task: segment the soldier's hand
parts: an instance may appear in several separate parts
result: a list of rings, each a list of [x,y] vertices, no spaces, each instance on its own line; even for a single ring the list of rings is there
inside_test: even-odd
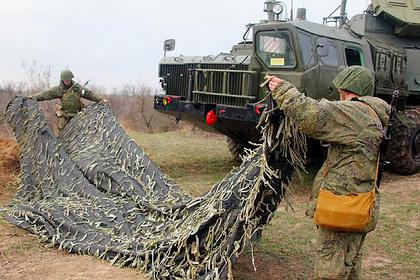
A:
[[[29,99],[35,100],[34,96],[30,95],[31,96],[24,96],[23,99],[25,101]]]
[[[284,80],[281,79],[275,76],[267,76],[267,79],[270,79],[269,84],[268,86],[271,92],[274,92],[278,87],[284,83]]]
[[[111,106],[108,99],[103,98],[100,102],[101,103],[108,106]]]

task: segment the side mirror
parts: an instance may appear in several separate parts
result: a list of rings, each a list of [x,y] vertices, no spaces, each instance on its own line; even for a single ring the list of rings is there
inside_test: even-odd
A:
[[[328,39],[324,38],[319,38],[317,41],[317,43],[316,50],[319,57],[327,57],[329,54],[329,44]]]
[[[164,55],[166,58],[166,52],[173,51],[175,48],[175,43],[176,43],[175,39],[168,39],[164,41],[163,49],[164,51]]]

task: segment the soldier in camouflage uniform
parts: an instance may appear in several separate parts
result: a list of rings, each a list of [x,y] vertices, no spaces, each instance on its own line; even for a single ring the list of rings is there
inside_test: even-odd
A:
[[[37,95],[31,96],[28,97],[38,101],[57,99],[60,99],[60,103],[57,109],[56,115],[59,118],[58,123],[58,129],[61,131],[76,114],[82,109],[82,105],[81,98],[96,102],[108,102],[104,98],[90,90],[73,81],[74,76],[72,72],[66,69],[61,72],[60,77],[60,85],[51,88]]]
[[[376,181],[378,156],[383,135],[383,127],[388,124],[390,106],[384,101],[378,98],[372,97],[373,93],[374,78],[367,68],[359,66],[353,66],[343,70],[334,80],[333,85],[339,90],[341,101],[315,100],[298,91],[292,84],[275,77],[270,77],[269,87],[281,110],[293,120],[298,125],[300,129],[311,137],[329,143],[329,150],[327,158],[315,178],[307,215],[313,219],[320,188],[327,190],[339,195],[345,195],[357,193],[365,193],[373,190]],[[359,279],[361,264],[362,248],[366,233],[374,229],[378,220],[380,201],[379,193],[377,188],[371,223],[361,232],[343,232],[317,227],[317,233],[315,271],[315,279]]]

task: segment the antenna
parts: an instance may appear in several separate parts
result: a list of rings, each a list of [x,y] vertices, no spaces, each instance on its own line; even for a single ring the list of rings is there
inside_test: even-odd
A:
[[[323,18],[323,23],[324,25],[328,25],[328,23],[334,23],[336,27],[342,28],[346,23],[347,21],[347,17],[346,8],[347,0],[342,0],[340,6],[339,6],[327,17]],[[340,15],[338,16],[333,16],[339,9],[340,11]]]
[[[293,12],[294,4],[294,0],[291,0],[291,9],[290,20],[293,21]]]
[[[345,25],[347,19],[346,8],[347,0],[342,0],[341,2],[340,19],[339,26],[341,27]]]

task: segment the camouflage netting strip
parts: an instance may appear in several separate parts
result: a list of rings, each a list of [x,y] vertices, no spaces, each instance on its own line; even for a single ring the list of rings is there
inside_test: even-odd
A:
[[[248,153],[240,167],[236,168],[202,197],[194,198],[187,195],[152,162],[116,121],[109,107],[104,104],[92,104],[73,119],[57,139],[45,120],[36,102],[17,97],[7,106],[6,117],[14,132],[21,149],[21,165],[20,186],[7,218],[10,222],[39,236],[41,240],[68,252],[93,255],[108,260],[117,265],[136,267],[148,272],[150,277],[156,279],[232,279],[232,265],[254,233],[269,222],[282,197],[293,170],[300,167],[304,152],[304,137],[286,121],[280,126],[271,124],[267,115],[262,120],[264,143]],[[284,156],[293,160],[289,161],[277,161]],[[293,145],[298,138],[301,145]]]

